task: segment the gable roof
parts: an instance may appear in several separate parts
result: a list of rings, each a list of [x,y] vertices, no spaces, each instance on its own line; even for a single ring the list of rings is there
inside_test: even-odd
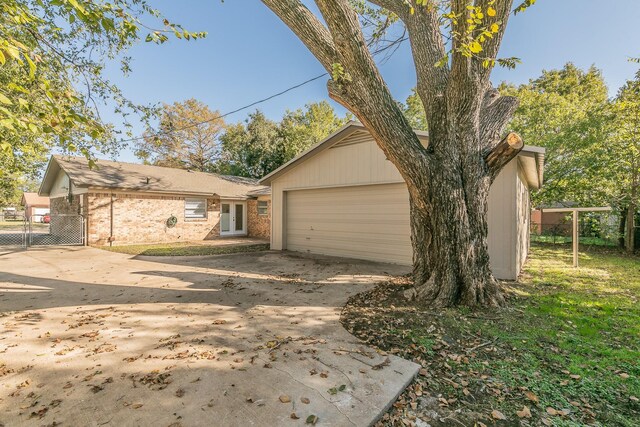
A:
[[[51,157],[40,188],[39,195],[44,196],[49,195],[58,174],[61,170],[65,172],[75,187],[110,190],[122,190],[163,193],[209,196],[216,195],[227,198],[250,198],[249,192],[264,189],[256,180],[247,178],[156,166],[104,160],[100,159],[96,160],[97,167],[90,169],[87,159],[83,157],[62,156],[56,155]]]
[[[49,197],[41,196],[37,193],[33,192],[24,192],[22,198],[21,204],[24,206],[34,206],[49,207],[50,204]]]
[[[288,172],[289,170],[321,152],[334,146],[355,133],[369,134],[367,128],[359,122],[351,121],[326,138],[262,178],[259,183],[265,185],[270,185],[274,180]],[[544,157],[545,149],[540,147],[525,145],[519,154],[518,158],[524,168],[528,186],[532,188],[538,188],[542,185],[543,175]],[[417,130],[414,131],[425,147],[428,140],[428,132]]]

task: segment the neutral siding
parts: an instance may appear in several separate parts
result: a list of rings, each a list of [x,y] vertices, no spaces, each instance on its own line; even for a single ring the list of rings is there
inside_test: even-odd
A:
[[[54,183],[50,191],[49,196],[51,198],[63,197],[68,196],[69,192],[69,188],[70,182],[69,177],[64,171],[60,170],[55,178]],[[72,194],[76,195],[86,193],[87,190],[83,188],[80,188],[71,183],[72,189]]]
[[[515,209],[516,213],[514,222],[516,225],[516,268],[515,277],[519,274],[527,258],[530,244],[530,222],[531,208],[529,191],[522,174],[522,170],[518,170],[515,181],[516,189],[516,202]],[[515,164],[518,162],[511,162]]]
[[[492,271],[497,278],[512,280],[517,277],[515,248],[516,230],[516,188],[515,181],[517,174],[517,162],[511,162],[505,167],[494,181],[489,194],[488,207],[488,244]]]
[[[386,159],[371,137],[356,133],[333,147],[326,150],[303,162],[272,182],[272,197],[271,248],[276,250],[300,248],[313,251],[311,243],[301,241],[309,236],[303,236],[301,227],[309,226],[311,220],[319,224],[320,219],[310,208],[301,206],[313,204],[321,215],[326,215],[324,226],[331,225],[332,229],[326,229],[324,233],[335,245],[334,255],[372,259],[368,254],[379,250],[368,248],[363,251],[350,248],[348,241],[358,241],[376,243],[375,233],[380,233],[383,241],[387,239],[387,229],[399,233],[398,242],[404,242],[399,254],[387,257],[390,262],[411,265],[412,259],[410,241],[408,195],[404,182],[394,165]],[[489,196],[488,226],[489,230],[489,248],[493,273],[501,279],[516,279],[524,255],[516,247],[524,237],[516,219],[518,161],[513,161],[505,167],[492,186]],[[403,219],[402,224],[395,224],[390,220],[386,230],[379,225],[375,212],[360,225],[351,222],[339,209],[356,209],[345,213],[360,216],[361,221],[370,212],[366,211],[375,207],[365,204],[364,209],[356,208],[363,195],[378,191],[382,193],[392,186],[387,184],[394,184],[403,190],[404,207],[397,209]],[[315,246],[326,248],[327,240]],[[305,191],[327,189],[326,193]],[[341,233],[349,233],[344,239],[337,236]],[[285,222],[294,229],[289,230],[284,226]],[[381,198],[380,205],[387,203]]]

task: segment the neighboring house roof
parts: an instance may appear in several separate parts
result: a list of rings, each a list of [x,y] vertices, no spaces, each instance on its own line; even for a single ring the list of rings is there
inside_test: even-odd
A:
[[[249,191],[247,194],[250,196],[256,197],[261,196],[267,196],[271,195],[271,187],[269,186],[262,186],[262,187],[256,190]]]
[[[156,166],[104,160],[96,160],[97,167],[90,169],[87,158],[55,155],[51,157],[40,188],[39,195],[49,195],[60,169],[65,172],[75,187],[84,188],[111,190],[120,190],[209,196],[214,195],[227,198],[250,198],[249,192],[264,189],[256,180],[247,178]]]
[[[272,172],[261,179],[259,183],[265,185],[270,185],[272,181],[286,173],[294,167],[317,154],[335,145],[356,132],[368,132],[364,125],[355,121],[351,121],[326,138]],[[528,185],[532,188],[539,188],[542,184],[543,179],[544,157],[545,149],[540,147],[525,145],[518,157],[524,170]],[[415,130],[416,135],[423,141],[428,140],[428,133],[424,131]]]
[[[41,196],[37,193],[33,192],[24,192],[22,198],[21,204],[24,206],[48,207],[50,206],[49,197]]]

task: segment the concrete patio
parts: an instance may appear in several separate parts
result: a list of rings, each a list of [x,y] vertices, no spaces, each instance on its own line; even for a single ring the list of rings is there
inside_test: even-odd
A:
[[[339,325],[339,311],[349,296],[368,289],[391,274],[403,273],[400,267],[331,258],[309,258],[270,252],[200,257],[135,257],[83,247],[49,247],[0,255],[0,425],[102,425],[171,426],[304,425],[309,415],[318,417],[317,425],[369,425],[379,417],[417,372],[418,365],[364,346]]]

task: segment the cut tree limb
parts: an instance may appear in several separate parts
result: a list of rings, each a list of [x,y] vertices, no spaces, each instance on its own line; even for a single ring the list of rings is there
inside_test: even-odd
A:
[[[517,155],[522,149],[524,147],[524,143],[522,139],[517,133],[511,132],[506,135],[485,157],[485,161],[489,169],[492,180],[497,176],[501,169]]]

